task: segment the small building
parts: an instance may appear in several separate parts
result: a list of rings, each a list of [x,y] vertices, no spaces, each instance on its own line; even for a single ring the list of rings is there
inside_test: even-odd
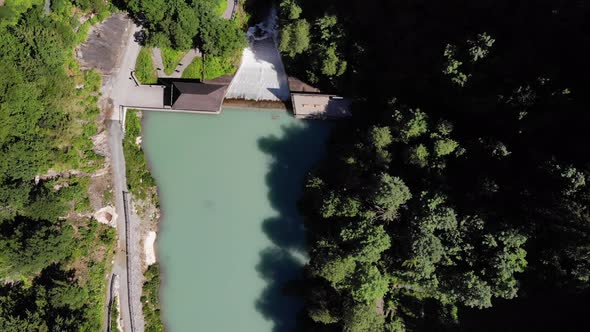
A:
[[[191,112],[219,114],[221,111],[222,105],[227,89],[227,85],[222,84],[180,81],[173,81],[170,91],[170,102],[172,110]]]
[[[334,95],[303,93],[292,93],[291,98],[294,114],[296,118],[305,119],[334,119],[350,117],[351,113],[352,100]]]

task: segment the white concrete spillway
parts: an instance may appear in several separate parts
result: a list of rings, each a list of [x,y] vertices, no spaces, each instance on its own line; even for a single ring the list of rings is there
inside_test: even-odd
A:
[[[231,99],[240,99],[260,101],[289,101],[289,92],[287,76],[278,51],[272,37],[267,39],[251,42],[251,46],[247,48],[243,51],[242,63],[235,76],[229,88],[226,98]]]

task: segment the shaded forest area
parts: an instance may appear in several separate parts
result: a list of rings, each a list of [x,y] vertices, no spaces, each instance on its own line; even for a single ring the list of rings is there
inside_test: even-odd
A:
[[[588,75],[590,7],[580,1],[382,1],[284,0],[279,3],[282,30],[279,45],[289,73],[309,81],[327,91],[355,97],[354,121],[339,124],[333,135],[325,159],[308,179],[301,205],[306,221],[310,258],[304,284],[307,318],[300,323],[305,331],[577,331],[590,329],[590,323],[582,312],[590,295],[590,192]]]
[[[86,34],[90,25],[109,15],[110,8],[103,2],[53,0],[49,14],[43,7],[43,1],[7,1],[1,12],[0,31],[0,331],[99,331],[102,327],[107,265],[112,259],[115,236],[114,230],[91,219],[93,211],[88,193],[92,175],[104,166],[103,157],[95,153],[91,137],[97,134],[101,125],[95,120],[100,111],[97,106],[101,77],[96,71],[81,71],[74,57],[74,47],[86,39]],[[104,192],[101,201],[108,202],[108,193]]]

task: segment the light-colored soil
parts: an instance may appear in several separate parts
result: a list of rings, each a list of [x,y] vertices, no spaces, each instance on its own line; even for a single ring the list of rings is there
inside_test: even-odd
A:
[[[145,264],[148,266],[154,264],[156,261],[155,247],[156,233],[155,231],[149,231],[146,236],[144,240],[144,244]]]

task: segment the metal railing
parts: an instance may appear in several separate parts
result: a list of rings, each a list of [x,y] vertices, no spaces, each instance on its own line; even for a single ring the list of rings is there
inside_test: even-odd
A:
[[[111,332],[112,330],[112,325],[111,327],[112,320],[112,316],[111,318],[112,312],[112,308],[115,298],[113,295],[113,289],[116,277],[118,276],[114,273],[112,275],[111,273],[111,278],[109,292],[109,298],[107,312],[107,332]]]
[[[239,0],[234,0],[234,6],[232,10],[231,18],[232,20],[235,19],[235,18],[237,11]]]
[[[127,199],[128,192],[123,190],[122,192],[123,196],[123,203],[125,223],[125,251],[127,282],[126,280],[127,286],[128,305],[130,325],[131,332],[135,331],[134,326],[134,319],[132,304],[132,296],[130,281],[130,276],[129,253],[129,223],[130,217],[129,219],[128,204],[128,197]]]

